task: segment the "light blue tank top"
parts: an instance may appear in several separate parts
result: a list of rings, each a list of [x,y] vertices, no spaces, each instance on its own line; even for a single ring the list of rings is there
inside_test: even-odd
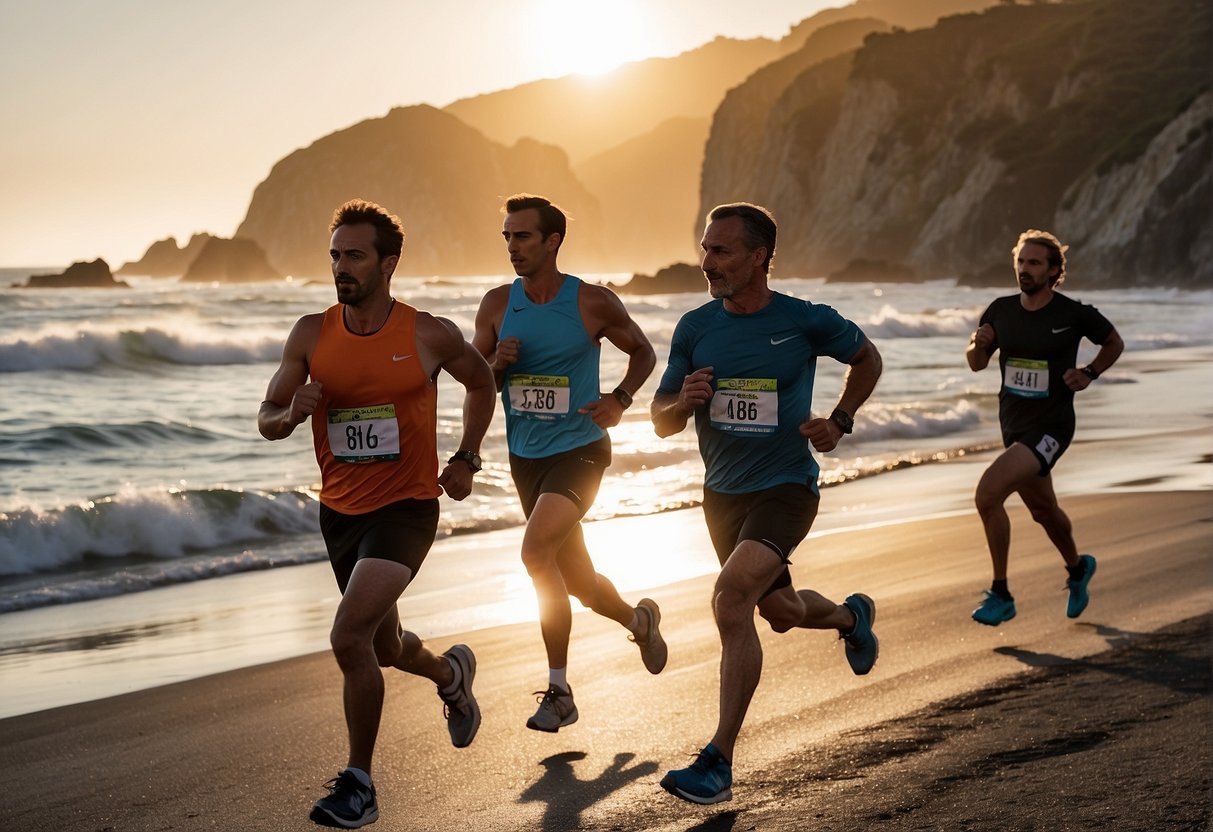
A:
[[[557,295],[546,304],[536,304],[528,298],[523,287],[523,278],[516,279],[511,287],[499,338],[514,336],[521,342],[518,361],[505,373],[501,394],[506,416],[507,443],[510,453],[526,458],[543,458],[591,444],[607,434],[593,422],[589,415],[578,413],[578,409],[600,398],[599,375],[600,347],[585,329],[578,302],[581,280],[575,276],[566,275]]]

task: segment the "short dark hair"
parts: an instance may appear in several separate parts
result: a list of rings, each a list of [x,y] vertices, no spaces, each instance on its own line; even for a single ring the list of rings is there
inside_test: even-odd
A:
[[[719,205],[710,211],[707,218],[709,223],[733,217],[739,217],[743,224],[743,239],[751,251],[763,246],[766,250],[766,257],[763,266],[764,272],[769,272],[776,245],[777,226],[770,212],[763,207],[745,202],[738,202]]]
[[[1066,265],[1066,253],[1068,246],[1064,245],[1051,232],[1035,229],[1029,229],[1020,234],[1016,244],[1012,251],[1013,264],[1017,262],[1019,253],[1025,244],[1032,243],[1039,245],[1047,249],[1048,253],[1047,258],[1049,265],[1059,269],[1057,276],[1051,280],[1050,287],[1060,286],[1065,281]]]
[[[400,219],[373,202],[354,198],[335,210],[330,226],[330,232],[343,225],[370,224],[375,228],[375,249],[380,258],[391,256],[400,256],[404,241],[404,231]]]
[[[551,234],[556,233],[560,234],[562,244],[566,236],[567,228],[567,219],[565,213],[556,205],[546,198],[541,196],[523,193],[519,193],[512,196],[507,199],[502,209],[503,213],[512,213],[533,208],[538,212],[539,220],[539,230],[543,238],[547,239]]]

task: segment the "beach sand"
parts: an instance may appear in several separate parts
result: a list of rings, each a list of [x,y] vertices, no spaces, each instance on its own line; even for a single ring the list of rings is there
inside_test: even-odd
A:
[[[719,646],[708,608],[712,574],[656,588],[671,659],[661,676],[649,676],[620,627],[585,612],[575,616],[570,675],[582,719],[553,736],[524,729],[546,666],[536,624],[528,622],[434,640],[436,651],[464,640],[479,658],[476,692],[484,713],[482,731],[469,749],[451,748],[432,685],[400,673],[390,674],[375,770],[383,830],[569,830],[1040,829],[1205,829],[1210,817],[1210,550],[1213,498],[1207,488],[1209,459],[1190,458],[1139,492],[1114,467],[1141,439],[1071,449],[1082,460],[1070,485],[1102,493],[1062,493],[1081,545],[1100,559],[1089,610],[1077,622],[1065,618],[1064,572],[1056,552],[1018,504],[1010,504],[1015,533],[1011,566],[1019,616],[1000,628],[981,627],[968,618],[990,576],[978,520],[968,509],[900,522],[891,519],[817,533],[795,555],[795,582],[837,599],[861,590],[877,599],[881,659],[868,678],[850,674],[835,634],[800,631],[778,636],[760,626],[765,652],[764,674],[737,748],[733,802],[696,807],[668,795],[656,784],[666,769],[685,766],[715,727]],[[0,822],[4,830],[304,830],[311,802],[345,760],[339,674],[330,655],[320,653],[0,721],[0,765],[10,794]],[[935,477],[946,479],[958,496],[973,486],[980,461],[928,467],[876,478],[906,493],[903,512]],[[635,546],[682,528],[688,541],[703,541],[701,516],[692,511],[628,521]]]

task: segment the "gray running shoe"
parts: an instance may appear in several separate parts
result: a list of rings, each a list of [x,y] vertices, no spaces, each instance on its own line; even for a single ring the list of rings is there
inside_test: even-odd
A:
[[[538,697],[539,707],[534,715],[527,721],[526,726],[530,729],[553,733],[557,732],[560,728],[575,723],[579,715],[572,696],[571,689],[567,692],[552,684],[546,691],[538,691],[534,693]]]
[[[462,644],[456,644],[442,655],[460,670],[460,681],[454,692],[446,693],[439,689],[438,693],[444,704],[444,713],[452,743],[457,748],[464,748],[471,744],[476,735],[481,722],[481,713],[477,702],[472,692],[472,686],[476,671],[476,659],[470,648]]]
[[[629,640],[633,641],[640,649],[642,660],[647,670],[652,674],[659,674],[665,666],[668,658],[668,651],[667,646],[659,630],[661,616],[657,604],[650,599],[644,598],[639,603],[636,610],[643,610],[647,615],[647,625],[642,634],[629,636]]]

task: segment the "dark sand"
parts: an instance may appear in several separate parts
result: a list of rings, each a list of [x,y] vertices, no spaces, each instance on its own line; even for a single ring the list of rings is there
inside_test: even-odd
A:
[[[682,803],[656,785],[665,769],[682,766],[710,734],[715,719],[718,643],[707,609],[711,577],[656,589],[672,660],[662,676],[650,677],[617,626],[585,613],[575,616],[570,675],[582,720],[552,736],[523,728],[545,675],[538,631],[533,622],[465,634],[481,661],[476,687],[485,724],[471,749],[451,749],[432,685],[392,673],[375,769],[381,809],[377,830],[661,830],[1106,830],[1207,829],[1210,818],[1210,721],[1213,500],[1207,491],[1065,497],[1084,546],[1101,559],[1089,610],[1076,622],[1065,619],[1060,560],[1021,510],[1013,511],[1012,581],[1020,616],[999,629],[981,627],[967,618],[989,576],[977,520],[968,513],[815,538],[796,558],[795,579],[837,599],[860,588],[877,599],[882,658],[869,678],[850,676],[835,638],[826,633],[763,634],[765,673],[738,746],[733,801],[708,808]],[[330,655],[320,654],[0,721],[0,768],[7,788],[2,830],[306,830],[309,805],[345,759],[339,676]]]

